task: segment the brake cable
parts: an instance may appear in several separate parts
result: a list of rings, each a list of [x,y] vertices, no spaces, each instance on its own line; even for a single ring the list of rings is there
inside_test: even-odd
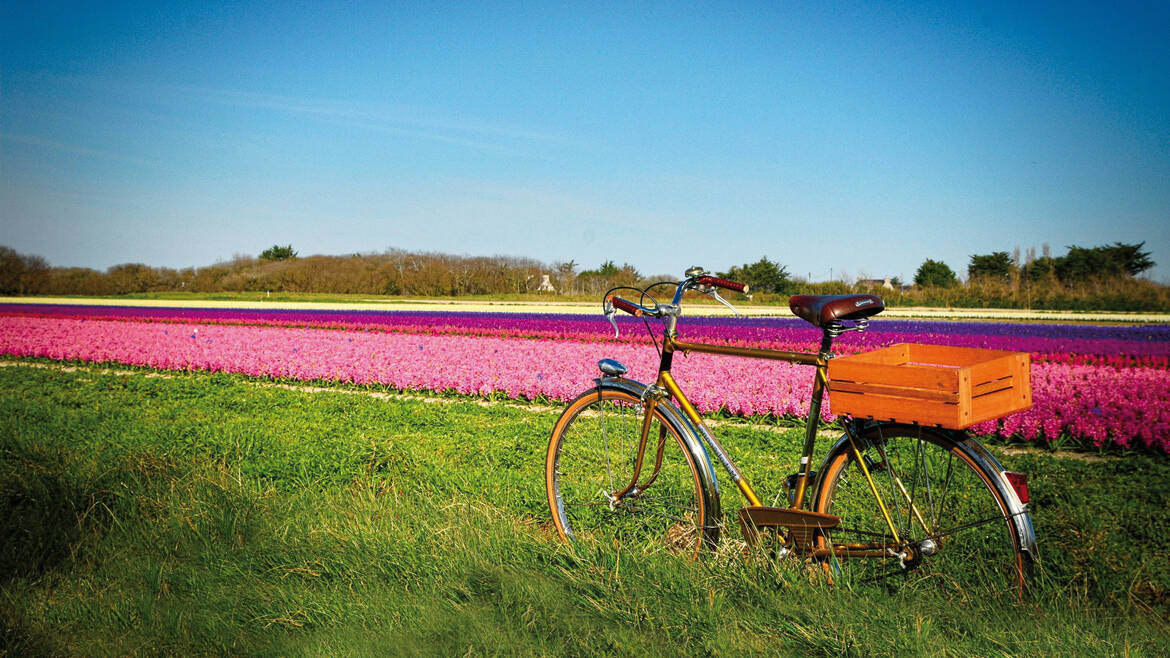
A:
[[[672,285],[677,286],[681,282],[669,281],[659,281],[651,284],[642,289],[639,302],[642,306],[648,306],[643,303],[648,298],[653,304],[654,308],[658,307],[657,300],[648,292],[657,286],[666,285]],[[660,361],[662,357],[662,348],[660,347],[655,334],[653,330],[650,326],[647,318],[643,315],[642,317],[644,325],[650,335]]]

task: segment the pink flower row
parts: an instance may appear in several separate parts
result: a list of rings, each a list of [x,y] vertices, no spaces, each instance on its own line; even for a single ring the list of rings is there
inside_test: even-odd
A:
[[[266,377],[382,384],[405,390],[453,391],[476,396],[500,391],[511,397],[570,399],[590,385],[599,358],[616,358],[630,367],[630,377],[645,381],[653,378],[657,364],[655,352],[641,345],[446,335],[428,335],[243,326],[0,317],[0,353],[66,360],[125,363],[161,369],[223,371]],[[1033,366],[1034,409],[997,423],[985,423],[979,430],[1051,439],[1065,432],[1091,439],[1095,444],[1146,445],[1170,452],[1170,370],[1141,368],[1122,369],[1040,362]],[[723,409],[737,415],[805,416],[813,372],[806,367],[778,362],[748,360],[706,355],[679,356],[675,361],[675,376],[701,412]],[[831,401],[822,415],[831,419]]]
[[[0,315],[210,324],[234,324],[384,331],[438,335],[449,334],[579,340],[587,342],[629,342],[647,345],[651,342],[641,321],[623,314],[616,318],[623,331],[618,339],[603,317],[539,313],[497,313],[378,311],[317,311],[282,309],[219,309],[0,304]],[[878,318],[866,333],[844,334],[833,346],[836,352],[845,354],[866,351],[896,343],[928,343],[1030,352],[1034,360],[1059,363],[1170,368],[1170,325],[1113,326],[922,321]],[[820,331],[796,318],[709,318],[685,316],[678,327],[683,339],[799,351],[813,350],[820,341]],[[650,324],[660,332],[657,321]]]

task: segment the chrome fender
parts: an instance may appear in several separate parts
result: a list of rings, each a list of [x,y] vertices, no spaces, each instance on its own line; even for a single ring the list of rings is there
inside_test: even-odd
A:
[[[980,443],[965,432],[940,428],[929,428],[924,428],[947,439],[963,452],[991,478],[993,485],[1007,506],[1007,514],[1013,518],[1020,548],[1033,563],[1039,559],[1036,537],[1026,504],[1022,503],[1005,475],[1005,470],[995,457]],[[866,441],[864,434],[877,426],[876,422],[853,420],[848,427],[844,435],[834,444],[821,464],[819,472],[824,473],[827,465],[839,451],[847,450],[849,445],[848,433],[852,432],[854,440]],[[890,423],[884,423],[882,427],[917,430],[919,426]],[[817,497],[824,482],[818,481],[817,486]]]
[[[666,398],[658,402],[656,406],[670,422],[674,424],[696,464],[704,491],[708,493],[707,508],[709,510],[708,519],[721,519],[720,498],[718,482],[712,460],[698,430],[675,404]],[[619,390],[639,398],[643,396],[649,385],[623,377],[602,377],[594,380],[598,391],[605,389]]]

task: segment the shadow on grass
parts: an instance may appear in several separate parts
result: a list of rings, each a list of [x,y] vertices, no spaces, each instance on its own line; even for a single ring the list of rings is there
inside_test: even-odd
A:
[[[94,547],[122,517],[142,514],[132,484],[155,480],[170,468],[165,462],[149,454],[114,460],[112,467],[98,471],[90,464],[80,464],[67,450],[34,444],[11,436],[0,448],[0,594],[23,583],[34,585],[54,573],[68,573],[78,562],[87,559],[86,547]],[[55,655],[52,641],[34,631],[37,626],[18,609],[0,604],[0,656],[30,656]]]
[[[78,481],[77,474],[69,472],[67,456],[56,450],[17,443],[8,447],[0,458],[0,585],[19,577],[36,576],[70,558],[79,542],[83,528],[92,527],[94,518],[92,511],[95,507],[106,504],[109,495],[99,484]]]

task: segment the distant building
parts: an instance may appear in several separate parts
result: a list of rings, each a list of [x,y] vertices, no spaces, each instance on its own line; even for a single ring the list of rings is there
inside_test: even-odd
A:
[[[538,292],[545,292],[556,293],[556,288],[552,285],[549,274],[541,274],[542,279],[537,289]]]
[[[859,279],[856,283],[869,287],[881,287],[887,289],[894,289],[894,286],[889,277],[882,279]]]
[[[890,277],[880,279],[859,279],[857,282],[858,285],[873,288],[877,287],[889,290],[908,290],[913,286],[902,284],[894,284]]]

